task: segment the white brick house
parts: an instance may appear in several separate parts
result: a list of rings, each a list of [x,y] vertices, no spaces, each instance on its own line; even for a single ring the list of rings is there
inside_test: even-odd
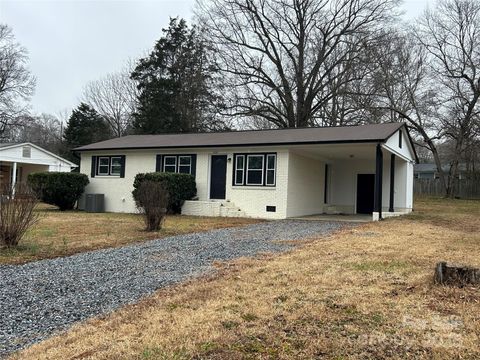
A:
[[[410,212],[413,205],[413,166],[416,156],[407,128],[401,123],[325,128],[248,131],[216,133],[161,135],[133,135],[84,146],[77,149],[81,156],[80,171],[91,177],[85,193],[105,193],[105,207],[108,212],[135,212],[135,205],[131,194],[135,175],[142,172],[167,171],[190,173],[195,176],[197,187],[197,199],[186,202],[181,210],[183,214],[214,216],[241,216],[276,219],[323,213],[372,214],[375,219]]]

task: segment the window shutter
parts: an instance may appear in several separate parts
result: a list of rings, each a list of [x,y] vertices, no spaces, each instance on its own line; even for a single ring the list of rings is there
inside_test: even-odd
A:
[[[197,156],[198,155],[195,154],[191,155],[191,173],[195,178],[196,174],[196,162]]]
[[[91,178],[94,178],[96,173],[97,156],[92,156],[91,163]]]
[[[125,176],[125,169],[126,157],[125,155],[121,155],[120,157],[121,165],[120,174],[120,178],[124,178]]]
[[[156,164],[155,171],[157,172],[161,172],[162,170],[162,155],[156,155]]]

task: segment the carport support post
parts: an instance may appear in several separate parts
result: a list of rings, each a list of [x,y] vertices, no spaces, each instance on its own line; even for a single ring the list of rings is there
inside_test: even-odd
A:
[[[383,166],[383,155],[381,145],[377,143],[376,150],[376,167],[375,178],[374,201],[374,212],[378,212],[379,219],[382,219],[382,188]]]
[[[17,179],[16,180],[17,170],[17,162],[15,162],[13,163],[12,172],[12,176],[11,187],[12,195],[14,198],[15,194],[15,190]]]
[[[394,191],[395,171],[395,155],[391,153],[390,170],[390,191],[389,208],[389,212],[394,212]]]

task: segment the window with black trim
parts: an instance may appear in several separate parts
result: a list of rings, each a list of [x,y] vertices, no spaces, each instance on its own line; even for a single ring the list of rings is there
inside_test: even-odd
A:
[[[247,155],[246,168],[246,185],[263,185],[264,163],[264,155]]]
[[[120,156],[99,156],[97,162],[97,168],[96,175],[101,176],[120,176],[122,167],[122,160]]]
[[[234,154],[234,160],[233,183],[234,186],[276,186],[276,153],[252,153],[250,154]]]
[[[157,163],[156,167],[157,171],[174,173],[178,173],[195,175],[196,159],[196,154],[175,154],[163,155],[159,154],[161,155],[157,155]]]
[[[235,158],[235,168],[234,177],[235,175],[234,181],[234,185],[244,185],[244,174],[245,168],[244,170],[245,165],[244,164],[245,160],[245,156],[243,155],[237,155]]]
[[[265,184],[268,186],[275,186],[276,170],[276,155],[274,154],[267,154],[266,157],[266,171]]]
[[[110,160],[110,175],[116,176],[120,176],[122,166],[122,162],[120,157],[111,157]]]
[[[178,173],[191,174],[192,172],[192,160],[191,156],[179,156],[178,165]]]
[[[177,171],[177,156],[164,156],[163,168],[163,172],[167,172],[176,173]]]

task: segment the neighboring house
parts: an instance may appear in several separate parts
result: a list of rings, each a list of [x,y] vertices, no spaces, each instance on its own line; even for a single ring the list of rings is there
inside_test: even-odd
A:
[[[414,177],[418,179],[433,179],[438,178],[438,174],[436,165],[435,164],[427,163],[423,163],[421,164],[415,164],[414,167]]]
[[[78,165],[75,164],[42,148],[31,143],[0,143],[0,189],[4,189],[5,186],[12,186],[18,183],[25,182],[29,173],[51,171],[69,172]]]
[[[423,163],[419,164],[415,164],[414,169],[414,177],[417,179],[439,179],[440,177],[439,172],[436,165],[431,163]],[[457,177],[460,179],[465,178],[466,168],[465,164],[459,164]],[[449,176],[450,165],[443,165],[442,168],[443,171],[446,176]]]
[[[413,164],[417,159],[413,145],[405,125],[400,123],[390,123],[358,126],[247,131],[212,133],[149,135],[132,135],[92,144],[75,149],[81,156],[80,172],[90,175],[90,182],[85,193],[100,193],[105,195],[105,210],[113,212],[136,212],[135,205],[132,195],[134,177],[137,173],[158,171],[188,173],[195,176],[197,186],[198,200],[186,201],[182,209],[183,214],[214,216],[242,216],[277,219],[324,213],[343,214],[373,214],[374,219],[400,214],[412,211],[413,193]]]

